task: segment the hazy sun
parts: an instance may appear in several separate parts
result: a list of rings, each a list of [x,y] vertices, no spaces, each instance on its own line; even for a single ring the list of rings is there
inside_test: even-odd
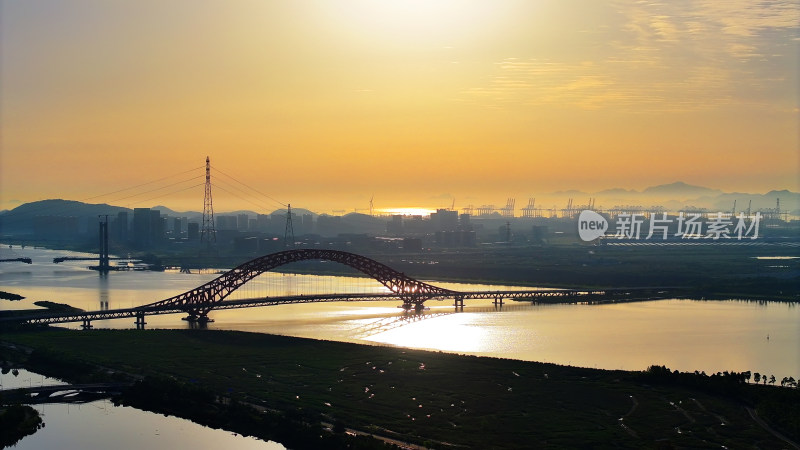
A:
[[[436,211],[428,208],[412,207],[402,207],[400,208],[388,208],[379,210],[381,213],[395,215],[425,216],[427,216]]]
[[[490,2],[466,0],[345,0],[329,3],[334,6],[329,9],[329,17],[334,18],[350,32],[374,39],[395,41],[397,43],[426,43],[433,46],[444,41],[454,43],[467,35],[473,35],[484,27],[489,19],[498,9]]]

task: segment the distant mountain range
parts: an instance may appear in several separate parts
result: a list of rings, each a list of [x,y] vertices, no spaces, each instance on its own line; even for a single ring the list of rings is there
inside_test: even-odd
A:
[[[594,193],[589,193],[575,190],[555,192],[553,196],[560,200],[566,197],[573,198],[578,204],[590,198],[595,198],[596,207],[608,208],[619,205],[661,206],[670,211],[675,211],[689,207],[705,208],[710,210],[723,211],[731,211],[735,200],[737,211],[747,210],[749,204],[752,210],[775,208],[779,198],[781,203],[781,209],[789,212],[794,215],[800,215],[800,194],[786,190],[774,190],[764,194],[742,193],[726,193],[720,190],[699,186],[690,185],[681,181],[667,184],[649,187],[641,191],[618,188],[608,189]]]
[[[162,215],[167,215],[171,217],[186,217],[190,219],[202,218],[202,212],[192,211],[179,212],[164,206],[159,205],[151,208],[160,211]],[[255,216],[260,213],[250,210],[237,210],[235,211],[214,213],[216,215],[233,216],[235,215],[246,214],[250,216]],[[303,208],[293,208],[292,210],[293,216],[302,216],[308,213],[317,218],[318,214]],[[271,215],[280,215],[285,216],[288,211],[284,209],[280,209],[268,214]]]
[[[615,188],[603,190],[593,194],[575,190],[563,191],[553,193],[560,195],[594,195],[600,198],[606,197],[629,196],[646,196],[650,197],[667,198],[678,201],[682,200],[722,194],[723,192],[719,190],[698,186],[690,185],[681,181],[673,183],[648,187],[641,191],[631,189]]]
[[[78,219],[79,230],[85,231],[90,223],[97,223],[99,217],[108,216],[112,222],[119,212],[127,212],[132,221],[134,209],[104,204],[90,204],[72,200],[54,199],[49,199],[23,204],[11,210],[0,211],[0,232],[8,232],[12,233],[29,231],[33,225],[35,217],[51,216],[56,217],[74,217]],[[203,213],[195,211],[188,211],[180,212],[161,205],[149,208],[160,212],[162,216],[177,217],[185,217],[192,221],[201,222]],[[238,210],[224,213],[215,213],[215,217],[245,214],[254,219],[259,214],[250,210]],[[300,218],[305,215],[311,215],[315,218],[320,217],[317,213],[301,208],[292,208],[293,217]],[[363,217],[372,218],[361,214],[352,213],[344,216],[344,221],[348,223],[356,223],[363,222]],[[268,215],[285,218],[288,210],[280,209],[274,211]]]
[[[782,210],[796,216],[800,215],[800,193],[783,190],[774,190],[763,194],[741,193],[728,193],[715,189],[675,182],[670,184],[649,187],[641,191],[618,188],[589,193],[575,190],[555,192],[540,202],[537,198],[537,204],[546,204],[552,202],[562,202],[571,197],[577,205],[594,198],[596,208],[611,208],[619,205],[660,206],[669,211],[676,211],[690,207],[697,208],[705,208],[711,211],[731,211],[736,201],[736,211],[744,211],[749,207],[754,210],[775,208],[779,198]],[[0,212],[0,230],[6,232],[30,227],[34,216],[66,216],[77,217],[84,223],[88,223],[103,215],[116,216],[118,212],[125,211],[132,217],[133,209],[104,204],[90,204],[70,200],[50,199],[23,204],[13,209]],[[202,212],[192,211],[178,212],[164,206],[151,207],[170,217],[186,217],[197,222],[202,219]],[[358,213],[350,213],[342,217],[343,222],[351,223],[372,222],[374,218]],[[250,209],[216,214],[217,216],[245,214],[254,217],[258,214]],[[299,208],[291,210],[298,217],[309,214],[316,218],[319,215],[306,209]],[[271,215],[285,216],[286,210],[274,210]]]

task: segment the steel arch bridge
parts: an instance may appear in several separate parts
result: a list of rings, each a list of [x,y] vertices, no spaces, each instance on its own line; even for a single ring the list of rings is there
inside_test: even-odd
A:
[[[344,251],[321,249],[294,249],[266,255],[247,262],[225,273],[213,280],[189,291],[163,300],[136,308],[144,310],[164,309],[181,310],[189,314],[188,320],[207,321],[207,314],[217,306],[234,291],[260,274],[290,263],[308,260],[324,260],[340,263],[351,267],[375,279],[389,289],[393,295],[402,300],[404,308],[421,307],[426,300],[436,297],[455,296],[457,292],[435,286],[412,278],[370,258]]]

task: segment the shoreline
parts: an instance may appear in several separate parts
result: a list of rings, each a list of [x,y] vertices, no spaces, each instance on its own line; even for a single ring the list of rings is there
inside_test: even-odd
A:
[[[732,298],[759,301],[800,302],[800,259],[794,259],[778,265],[759,260],[766,253],[773,256],[798,254],[795,248],[765,249],[755,247],[725,248],[724,253],[714,248],[591,247],[568,245],[554,245],[541,247],[514,247],[495,249],[438,250],[418,253],[386,253],[364,252],[365,256],[375,259],[402,273],[423,281],[432,280],[443,282],[490,284],[561,289],[612,289],[616,287],[635,288],[662,286],[681,290],[681,297],[716,299]],[[163,253],[149,256],[156,265],[182,267],[190,261],[205,263],[200,265],[226,271],[258,255],[229,255],[209,259]],[[272,269],[277,272],[302,274],[358,277],[364,275],[344,265],[318,264],[311,262],[302,262]]]
[[[759,441],[765,447],[785,445],[754,420],[742,403],[755,409],[774,428],[797,441],[791,423],[800,423],[787,403],[800,405],[800,390],[743,383],[744,374],[677,374],[659,368],[635,371],[593,369],[489,357],[470,356],[387,346],[374,346],[241,332],[204,330],[97,330],[85,331],[45,329],[36,331],[3,334],[3,341],[25,351],[11,352],[5,344],[1,349],[5,360],[12,352],[38,372],[76,382],[114,380],[133,376],[150,381],[124,402],[153,403],[147,408],[224,428],[225,417],[232,412],[209,399],[208,395],[228,397],[237,407],[247,403],[279,412],[269,420],[316,424],[324,422],[427,447],[439,447],[435,441],[485,448],[568,447],[616,442],[623,448],[645,447],[664,440],[678,446],[693,446],[704,440],[734,447]],[[667,399],[682,400],[687,416],[676,416]],[[228,423],[234,432],[254,434],[260,422],[250,423],[252,428],[243,429]],[[158,392],[182,392],[170,402],[161,402]],[[690,431],[677,436],[674,431],[676,417],[681,428]],[[728,426],[720,426],[718,416],[725,416]],[[693,407],[693,398],[703,407]],[[631,398],[639,405],[632,410]]]

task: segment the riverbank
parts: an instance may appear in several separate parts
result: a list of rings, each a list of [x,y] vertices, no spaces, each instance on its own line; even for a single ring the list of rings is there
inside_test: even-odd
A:
[[[402,273],[421,280],[544,287],[548,288],[589,289],[664,287],[681,290],[683,298],[736,299],[800,302],[800,259],[797,245],[727,245],[710,243],[703,245],[600,245],[585,245],[511,246],[453,249],[428,249],[418,252],[383,252],[371,250],[362,251],[346,248],[341,250],[353,251],[374,259]],[[200,256],[194,253],[157,252],[131,256],[159,267],[230,269],[261,255],[253,253]],[[278,272],[325,275],[358,276],[364,275],[346,265],[315,261],[304,261],[274,268]]]
[[[660,371],[646,372],[607,371],[512,360],[464,356],[391,347],[367,346],[269,335],[201,330],[104,330],[80,331],[50,330],[4,334],[3,340],[31,350],[26,363],[36,365],[38,371],[76,381],[129,374],[174,382],[178,386],[193,387],[291,416],[365,431],[431,447],[443,447],[443,443],[476,448],[503,448],[613,446],[636,448],[663,445],[690,447],[718,446],[776,448],[787,446],[752,418],[745,407],[750,406],[774,427],[797,441],[800,391],[793,389],[750,385],[732,374],[709,377],[690,374],[672,379]],[[185,415],[199,407],[179,407],[170,414]]]
[[[42,420],[37,410],[27,405],[9,405],[5,406],[0,406],[0,449],[13,446],[25,437],[33,434],[44,425]]]

